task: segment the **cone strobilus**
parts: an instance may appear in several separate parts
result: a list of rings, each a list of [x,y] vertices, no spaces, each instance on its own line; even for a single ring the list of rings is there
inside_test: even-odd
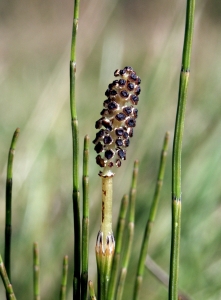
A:
[[[105,93],[106,99],[103,104],[104,108],[100,113],[102,117],[96,121],[95,126],[98,131],[93,142],[95,145],[94,149],[97,153],[96,162],[103,169],[98,173],[102,180],[102,194],[101,217],[101,226],[97,237],[96,248],[96,253],[98,273],[98,299],[106,299],[108,284],[110,278],[112,261],[115,248],[115,242],[112,230],[112,211],[113,179],[116,171],[121,165],[123,160],[126,160],[126,152],[127,148],[130,144],[130,140],[133,136],[134,127],[136,126],[136,120],[138,115],[138,111],[136,107],[139,101],[140,87],[141,80],[132,68],[127,66],[123,69],[114,71],[114,75],[117,79],[110,83]]]

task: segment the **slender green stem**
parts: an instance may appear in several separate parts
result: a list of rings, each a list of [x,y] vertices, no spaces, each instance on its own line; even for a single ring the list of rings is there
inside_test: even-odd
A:
[[[195,0],[187,0],[186,17],[186,21],[183,50],[182,63],[180,78],[178,101],[173,147],[172,174],[172,230],[171,245],[170,268],[169,293],[169,300],[178,300],[178,277],[179,261],[180,241],[181,219],[181,161],[182,143],[184,127],[185,110],[186,104],[188,82],[190,70],[190,59],[192,42],[193,30],[194,18]]]
[[[128,230],[129,236],[126,241],[125,244],[125,253],[123,254],[122,261],[122,268],[120,273],[120,277],[118,283],[117,291],[116,300],[121,300],[122,298],[125,281],[131,252],[133,242],[134,232],[135,212],[136,189],[137,185],[138,169],[138,161],[136,160],[134,164],[133,175],[129,199],[129,211],[128,226]]]
[[[83,164],[83,209],[82,230],[82,263],[81,284],[81,298],[82,300],[86,300],[87,299],[88,277],[88,260],[89,238],[89,196],[88,198],[89,192],[89,173],[88,169],[89,161],[89,137],[85,135],[84,143]]]
[[[70,72],[70,99],[71,121],[72,129],[73,151],[73,204],[74,226],[74,235],[75,239],[74,250],[74,266],[73,289],[73,299],[80,299],[80,279],[81,257],[81,234],[80,209],[79,184],[79,172],[78,174],[79,166],[79,145],[78,122],[76,108],[75,85],[76,87],[76,43],[78,23],[79,13],[79,0],[75,0],[74,9],[74,13],[72,35],[71,49]]]
[[[60,290],[60,295],[59,299],[62,300],[66,300],[67,294],[66,296],[67,292],[67,286],[68,270],[68,256],[65,256],[63,260],[63,267],[62,278]]]
[[[0,256],[0,273],[3,283],[5,287],[6,292],[8,299],[12,300],[16,300],[16,297],[15,297],[13,289],[7,274],[3,261],[1,255]]]
[[[13,165],[15,150],[16,145],[20,130],[21,129],[17,128],[14,133],[11,143],[8,155],[7,175],[6,184],[6,201],[5,222],[5,245],[4,260],[5,266],[9,279],[10,281],[11,279],[11,244],[12,222],[12,192],[13,178],[12,180],[13,174]]]
[[[34,296],[34,300],[40,300],[41,296],[40,298],[40,263],[39,248],[37,243],[34,243],[33,248],[33,278]]]
[[[154,223],[156,214],[158,207],[160,193],[163,183],[164,174],[165,170],[167,153],[169,138],[169,133],[167,132],[165,136],[162,150],[160,164],[157,178],[157,182],[153,199],[150,210],[149,218],[148,219],[145,230],[142,244],[139,259],[136,277],[134,289],[134,298],[132,299],[139,299],[139,292],[142,284],[144,269],[145,271],[145,260],[147,253],[149,242],[150,235],[153,224]]]
[[[76,61],[76,45],[77,33],[79,17],[79,12],[80,0],[75,0],[74,3],[74,11],[73,20],[72,35],[71,52],[71,61]]]
[[[89,284],[89,288],[90,298],[92,300],[96,300],[95,292],[94,291],[94,287],[92,281],[89,281],[88,286]]]
[[[108,290],[108,300],[113,300],[115,295],[117,283],[118,272],[120,261],[120,255],[122,247],[124,230],[125,226],[126,217],[128,206],[128,196],[126,195],[125,194],[123,198],[122,198],[120,210],[117,227],[116,240],[116,248],[113,260],[111,275],[111,277]]]

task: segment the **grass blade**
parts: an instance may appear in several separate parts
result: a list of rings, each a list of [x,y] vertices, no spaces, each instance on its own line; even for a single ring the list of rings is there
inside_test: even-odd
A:
[[[89,173],[88,169],[89,161],[89,137],[85,135],[84,143],[83,164],[83,208],[82,229],[82,263],[81,284],[81,298],[82,300],[86,300],[87,298],[88,280],[88,262],[89,240],[89,196],[88,198],[89,192]]]
[[[148,220],[146,226],[140,253],[137,271],[134,289],[134,298],[132,299],[139,299],[139,293],[142,283],[144,270],[145,268],[145,261],[147,253],[149,242],[150,235],[153,224],[154,223],[156,214],[158,207],[160,192],[162,187],[165,169],[166,163],[167,152],[169,139],[169,133],[167,132],[165,136],[162,150],[160,164],[157,178],[157,182],[153,199],[150,210],[150,212]]]
[[[11,243],[12,221],[12,196],[13,174],[13,165],[15,150],[16,145],[20,130],[21,129],[17,128],[14,133],[11,143],[8,155],[7,173],[6,186],[6,201],[5,222],[5,246],[4,259],[5,267],[10,281],[11,279]]]
[[[136,189],[137,185],[138,169],[138,161],[136,160],[134,164],[133,174],[131,187],[130,191],[129,202],[129,209],[128,228],[129,236],[126,243],[125,248],[125,253],[123,254],[122,261],[122,267],[118,284],[117,291],[116,300],[121,300],[122,298],[124,286],[125,281],[131,252],[133,242],[134,232],[135,212]]]
[[[185,28],[184,41],[182,61],[182,65],[180,77],[179,90],[178,101],[173,147],[172,172],[172,229],[171,244],[170,267],[169,294],[169,300],[178,300],[178,275],[179,263],[180,241],[181,219],[181,163],[182,143],[184,127],[185,109],[186,105],[187,93],[188,82],[190,70],[190,59],[192,42],[194,19],[195,0],[187,0],[186,17],[186,24]]]
[[[63,260],[63,269],[61,285],[60,292],[60,298],[58,299],[62,300],[66,300],[67,283],[68,271],[68,256],[66,255]]]

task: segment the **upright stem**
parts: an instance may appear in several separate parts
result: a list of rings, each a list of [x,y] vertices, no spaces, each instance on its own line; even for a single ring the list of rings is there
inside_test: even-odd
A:
[[[96,298],[94,290],[93,282],[91,281],[89,281],[88,286],[89,284],[89,289],[90,299],[92,300],[96,300]]]
[[[134,294],[133,298],[134,300],[139,299],[139,294],[141,287],[143,279],[143,275],[145,267],[145,259],[146,259],[149,242],[150,235],[154,221],[155,221],[156,214],[158,207],[160,193],[163,183],[165,169],[166,163],[167,152],[169,139],[169,135],[168,131],[165,135],[163,146],[161,153],[161,158],[160,163],[155,190],[154,196],[152,201],[149,215],[145,230],[142,244],[139,259],[134,289]]]
[[[128,236],[125,242],[125,253],[123,254],[122,261],[122,267],[120,273],[117,290],[116,299],[116,300],[120,300],[122,299],[125,282],[128,267],[133,243],[134,232],[135,214],[135,204],[136,196],[137,184],[138,172],[138,168],[139,164],[137,159],[134,163],[133,175],[132,180],[130,191],[129,200],[128,224]]]
[[[74,236],[75,240],[74,249],[74,267],[73,290],[73,299],[80,299],[80,279],[81,257],[81,227],[80,223],[79,184],[79,176],[78,172],[79,162],[79,145],[78,122],[76,108],[75,86],[76,80],[76,43],[78,23],[79,13],[79,6],[80,0],[75,0],[74,9],[74,13],[72,35],[71,49],[70,72],[70,99],[71,121],[72,129],[73,151],[73,203],[74,225]]]
[[[121,202],[120,212],[119,214],[117,227],[116,238],[116,248],[113,260],[112,268],[111,273],[111,277],[108,290],[108,300],[113,300],[115,296],[117,284],[118,276],[118,270],[119,268],[121,251],[123,243],[123,238],[126,220],[126,216],[128,207],[128,195],[124,195],[124,196]]]
[[[59,300],[66,300],[67,296],[67,285],[68,269],[68,256],[65,256],[63,259],[63,268],[61,284],[60,291],[60,295]]]
[[[11,237],[12,227],[11,223],[12,217],[12,210],[11,206],[12,198],[13,172],[13,163],[15,151],[16,144],[19,134],[20,130],[21,129],[17,128],[14,133],[11,143],[8,155],[7,175],[6,184],[6,201],[5,222],[5,253],[4,257],[5,267],[10,281],[11,279]]]
[[[82,263],[81,284],[81,299],[83,300],[87,300],[88,275],[88,260],[89,238],[89,186],[89,176],[88,172],[89,158],[89,137],[85,135],[84,143],[83,164],[83,208],[82,229]]]
[[[0,275],[2,279],[3,283],[4,284],[7,296],[8,299],[12,300],[16,300],[16,298],[11,284],[9,279],[3,262],[2,259],[1,254],[0,257]]]
[[[101,209],[102,213],[101,218],[101,232],[103,232],[103,237],[105,241],[106,239],[106,238],[111,232],[112,234],[112,201],[113,185],[113,181],[112,177],[102,177],[102,205]]]
[[[114,256],[115,244],[114,238],[112,230],[112,188],[113,190],[112,181],[113,181],[112,177],[102,177],[102,195],[101,218],[101,225],[100,230],[97,237],[96,248],[95,247],[96,253],[97,264],[98,276],[98,289],[97,294],[98,300],[106,300],[107,298],[108,287],[110,279],[113,256]]]
[[[170,268],[169,293],[169,300],[178,300],[178,277],[179,263],[180,241],[181,219],[181,161],[182,143],[184,127],[185,110],[186,104],[188,82],[190,70],[190,59],[192,42],[193,30],[194,18],[195,0],[187,0],[186,17],[186,21],[183,50],[182,63],[180,78],[178,101],[175,129],[173,147],[172,174],[172,230],[171,245]]]
[[[33,277],[34,295],[34,300],[40,300],[40,263],[39,248],[37,243],[34,243],[33,250]]]

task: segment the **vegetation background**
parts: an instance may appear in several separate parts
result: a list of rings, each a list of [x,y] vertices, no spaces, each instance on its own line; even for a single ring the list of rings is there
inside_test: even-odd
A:
[[[67,253],[70,261],[69,274],[69,300],[71,296],[73,265],[72,261],[73,249],[72,184],[71,163],[72,159],[71,130],[69,103],[69,68],[73,7],[73,0],[51,0],[45,1],[29,0],[12,1],[1,0],[0,5],[0,226],[0,253],[4,253],[4,209],[6,165],[9,146],[14,130],[20,126],[21,132],[17,145],[14,167],[13,206],[12,281],[17,299],[28,299],[32,297],[32,246],[34,241],[38,241],[41,253],[41,283],[42,299],[54,300],[58,298],[63,256]],[[113,79],[114,70],[130,64],[142,79],[138,122],[127,156],[127,161],[122,166],[115,178],[114,206],[113,211],[117,219],[120,200],[123,194],[128,192],[132,173],[133,161],[138,158],[140,162],[136,215],[136,230],[133,251],[124,299],[130,299],[142,236],[155,186],[161,147],[165,131],[170,130],[171,139],[165,178],[158,214],[152,233],[149,249],[150,256],[168,273],[169,267],[171,216],[171,157],[183,39],[186,1],[100,0],[81,0],[77,55],[77,104],[80,132],[81,150],[84,135],[88,133],[93,141],[95,134],[94,122],[98,119],[107,86]],[[195,299],[221,299],[220,279],[221,275],[221,184],[221,147],[220,143],[221,123],[221,84],[221,1],[196,1],[195,29],[183,148],[182,189],[183,194],[180,269],[180,286]],[[100,218],[100,179],[97,175],[99,169],[95,163],[95,153],[91,144],[90,173],[90,279],[94,280],[96,273],[94,246]],[[167,290],[146,270],[141,299],[167,299]],[[0,299],[4,299],[4,288],[0,283]]]

